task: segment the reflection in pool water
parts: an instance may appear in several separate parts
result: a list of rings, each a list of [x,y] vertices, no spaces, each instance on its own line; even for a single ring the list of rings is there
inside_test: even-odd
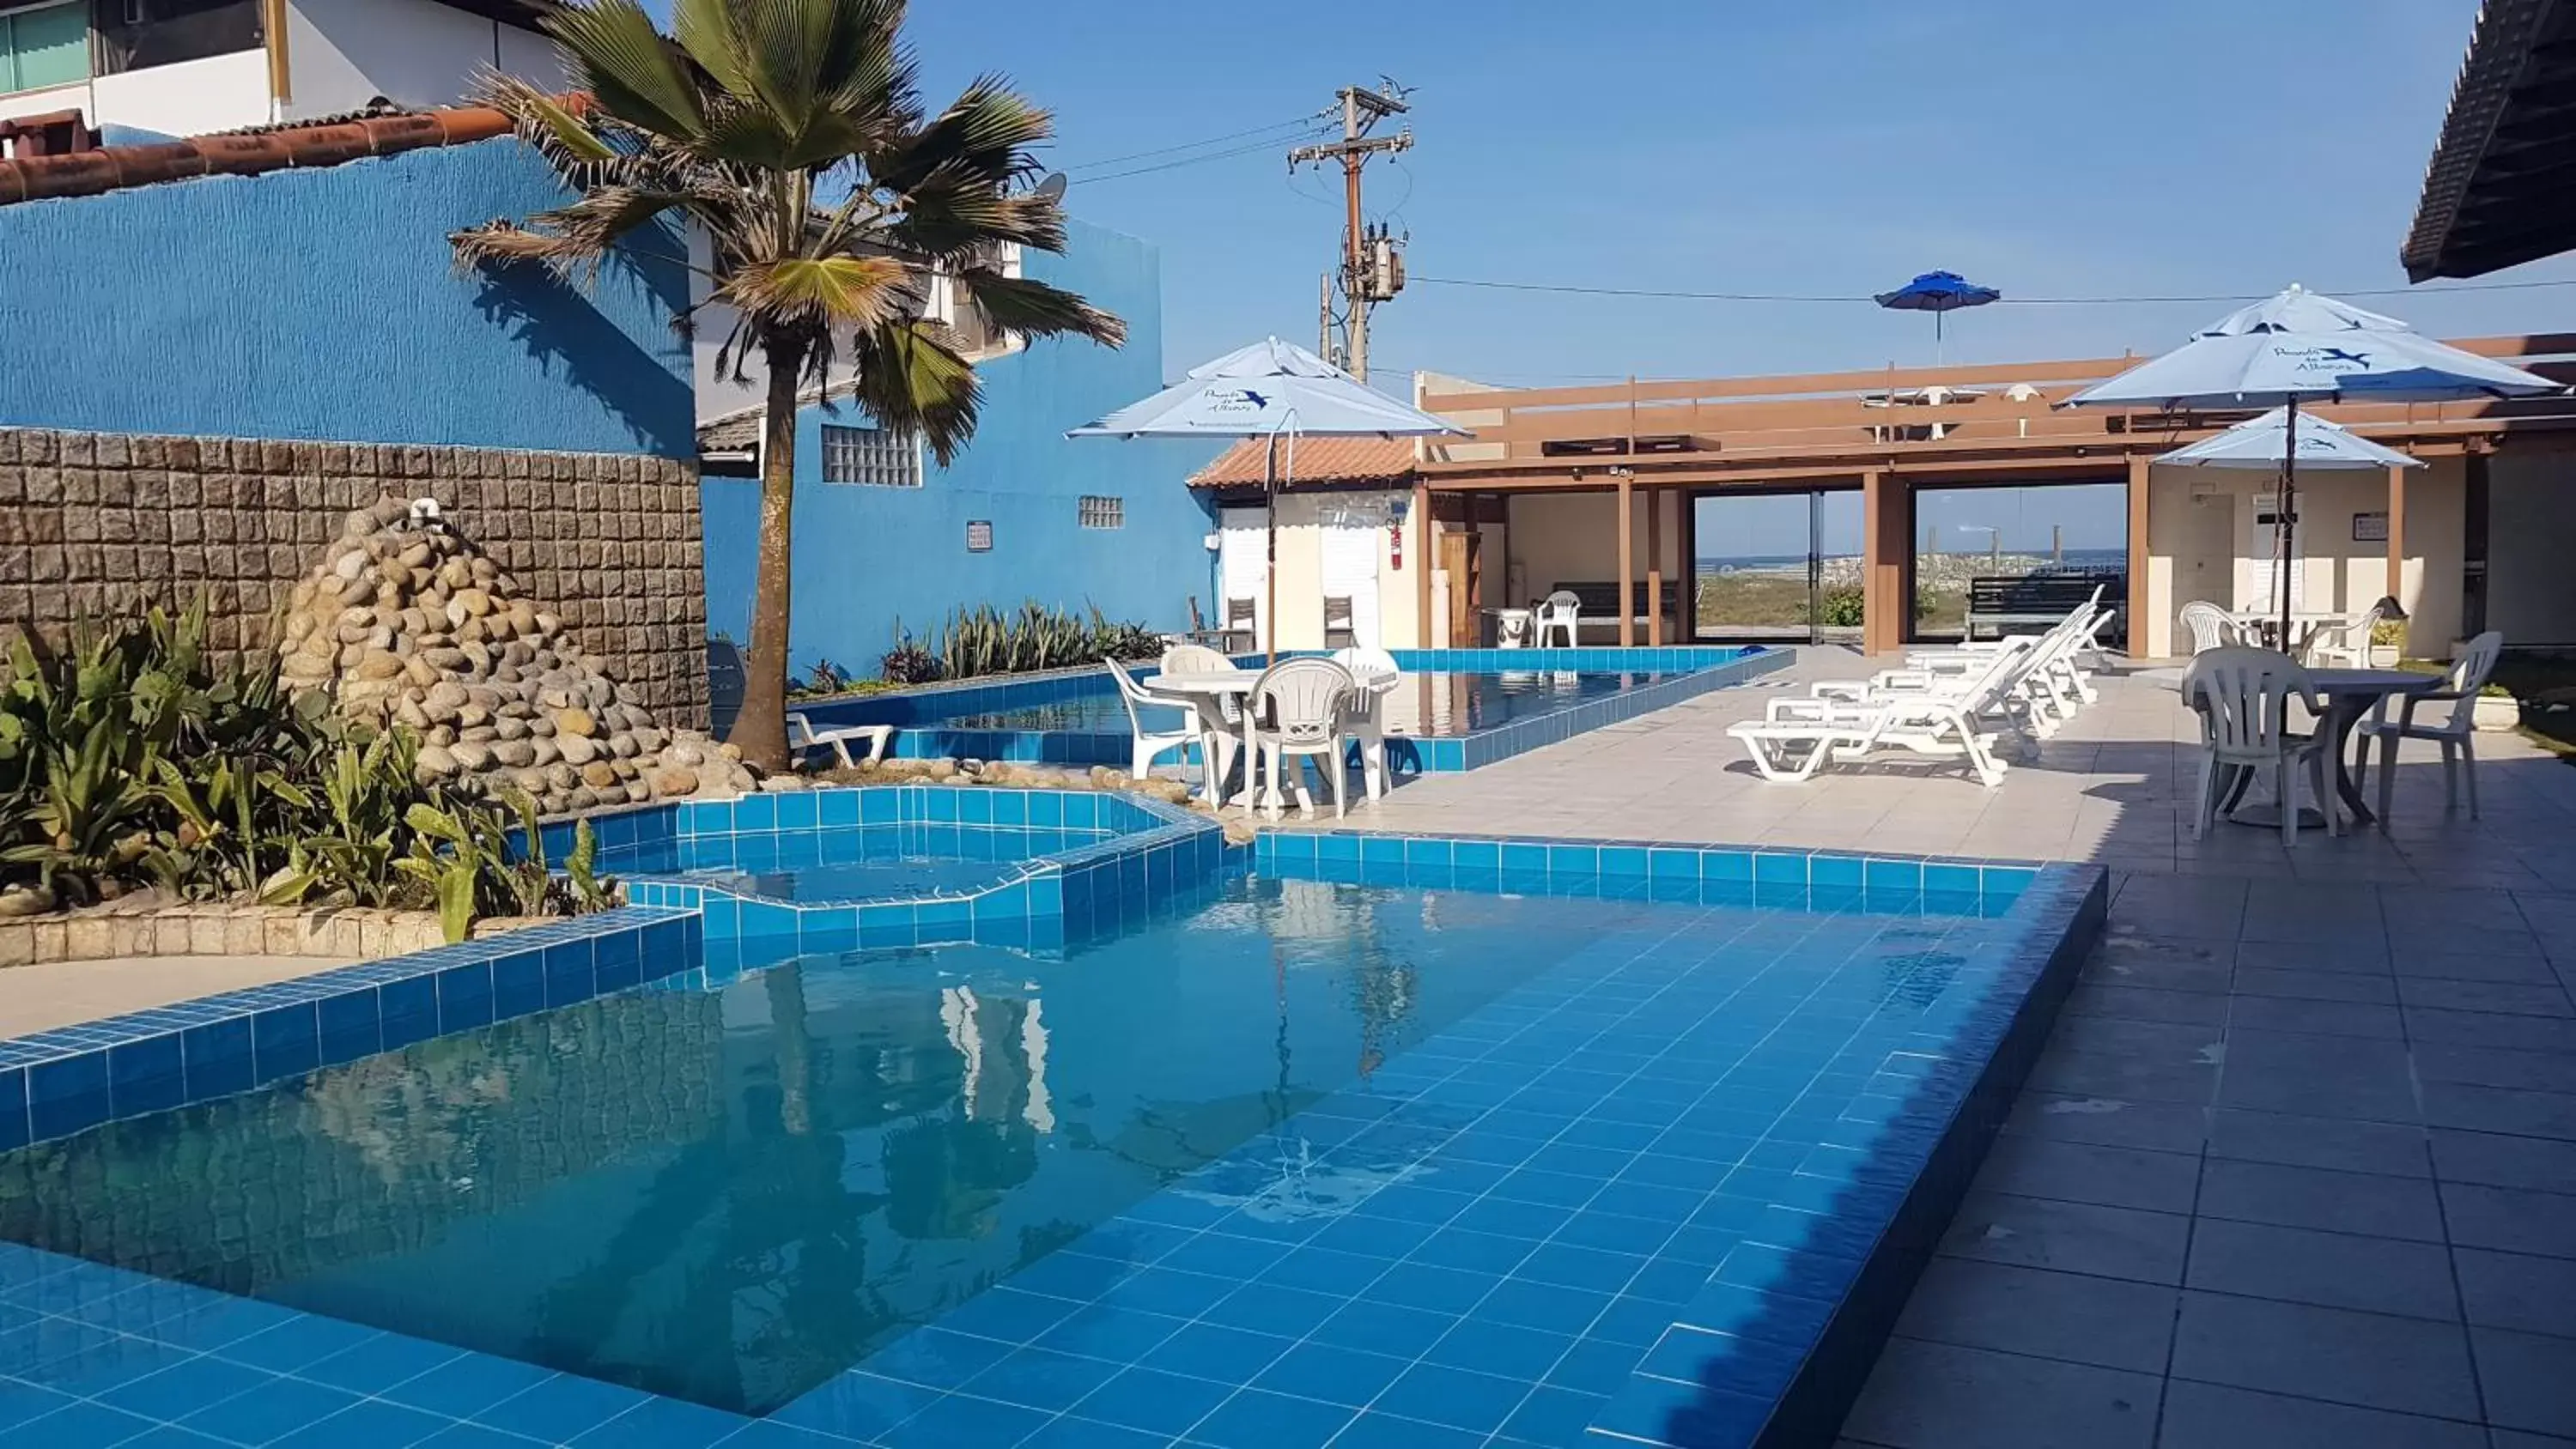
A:
[[[1408,672],[1388,700],[1389,726],[1396,732],[1422,738],[1457,736],[1559,711],[1576,704],[1658,682],[1663,674],[1532,671],[1504,672]],[[1008,709],[921,721],[911,728],[934,729],[1125,733],[1130,729],[1125,707],[1103,678],[1101,693]]]

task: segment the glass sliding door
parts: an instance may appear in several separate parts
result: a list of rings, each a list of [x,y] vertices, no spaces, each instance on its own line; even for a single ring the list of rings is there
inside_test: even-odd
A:
[[[1715,642],[1858,642],[1861,636],[1861,497],[1856,491],[1795,491],[1701,493],[1693,501],[1695,638]]]

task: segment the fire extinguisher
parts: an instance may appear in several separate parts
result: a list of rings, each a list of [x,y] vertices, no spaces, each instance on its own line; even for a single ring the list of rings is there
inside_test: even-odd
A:
[[[1388,526],[1389,532],[1390,554],[1392,571],[1401,571],[1403,567],[1403,531],[1401,523],[1391,522]]]

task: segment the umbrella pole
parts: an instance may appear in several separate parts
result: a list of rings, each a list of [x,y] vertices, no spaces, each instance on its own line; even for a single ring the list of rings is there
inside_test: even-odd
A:
[[[2295,514],[2295,465],[2298,409],[2297,400],[2294,396],[2287,404],[2282,472],[2276,505],[2275,570],[2278,599],[2278,640],[2284,653],[2292,652],[2290,627],[2292,591],[2289,571],[2292,566],[2292,542]]]
[[[1265,617],[1263,629],[1265,667],[1276,662],[1276,582],[1278,570],[1276,505],[1277,491],[1276,465],[1277,461],[1277,438],[1275,430],[1267,440],[1265,459],[1266,548],[1265,589]]]

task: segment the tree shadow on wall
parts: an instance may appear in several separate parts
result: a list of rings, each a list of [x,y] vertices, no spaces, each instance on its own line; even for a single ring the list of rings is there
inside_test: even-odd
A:
[[[644,262],[618,255],[603,264],[600,275],[584,285],[571,284],[540,265],[526,263],[477,270],[476,307],[542,365],[549,376],[558,376],[598,401],[622,423],[641,449],[666,457],[695,457],[695,393],[687,372],[677,373],[599,310],[592,297],[602,287],[633,287],[651,292],[662,309],[676,317],[686,310],[685,274],[676,264]]]

